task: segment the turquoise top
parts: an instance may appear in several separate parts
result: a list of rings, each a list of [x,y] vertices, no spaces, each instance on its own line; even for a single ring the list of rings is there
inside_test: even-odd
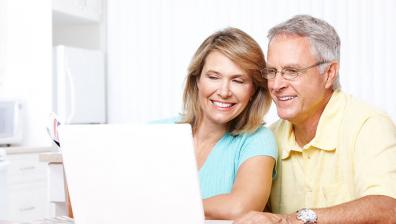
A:
[[[255,156],[270,156],[277,160],[277,146],[272,132],[266,127],[262,126],[253,133],[249,134],[242,134],[235,136],[227,133],[219,140],[211,151],[199,172],[201,195],[203,199],[222,194],[230,193],[239,168],[246,160]],[[157,123],[172,123],[171,121],[175,122],[175,120],[168,119]],[[275,176],[275,170],[272,175]]]
[[[201,194],[203,199],[222,194],[230,193],[239,168],[246,160],[255,156],[268,156],[273,157],[276,162],[277,156],[277,146],[274,137],[269,129],[265,127],[261,127],[255,132],[251,134],[244,134],[233,136],[227,133],[218,141],[210,153],[207,159],[199,172]]]

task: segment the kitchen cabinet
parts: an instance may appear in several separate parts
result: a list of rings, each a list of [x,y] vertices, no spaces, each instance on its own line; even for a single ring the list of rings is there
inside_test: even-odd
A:
[[[97,49],[105,51],[105,25],[102,11],[105,1],[103,0],[52,0],[52,38],[53,46],[63,45],[71,47],[75,47],[87,49]]]
[[[67,194],[64,171],[63,164],[62,154],[59,152],[50,152],[48,153],[43,153],[39,155],[39,160],[44,163],[48,164],[49,174],[49,187],[48,185],[49,191],[49,201],[51,209],[50,210],[50,217],[57,216],[71,216],[71,210],[68,210],[68,201],[66,200]]]
[[[52,5],[53,13],[57,15],[60,20],[63,15],[66,20],[70,20],[73,16],[78,20],[89,22],[100,22],[101,15],[102,11],[102,1],[100,0],[53,0]],[[70,18],[65,18],[68,17]]]
[[[44,218],[49,216],[48,187],[48,170],[47,165],[39,162],[39,153],[51,151],[53,149],[49,147],[29,147],[22,148],[10,147],[7,151],[7,156],[8,164],[6,181],[7,193],[6,213],[4,219],[27,222]]]

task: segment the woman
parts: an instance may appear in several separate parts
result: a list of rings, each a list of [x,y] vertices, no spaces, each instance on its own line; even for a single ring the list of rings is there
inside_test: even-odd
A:
[[[277,156],[277,150],[274,138],[268,128],[262,126],[262,120],[270,105],[271,101],[267,87],[267,81],[262,76],[260,71],[265,67],[264,56],[258,44],[247,34],[237,28],[227,28],[208,37],[197,50],[188,69],[188,74],[184,94],[184,112],[177,122],[191,124],[193,131],[193,135],[196,158],[199,171],[201,192],[203,200],[205,215],[207,219],[234,219],[251,210],[262,211],[267,203],[271,188],[273,170]]]
[[[262,120],[270,105],[271,101],[267,87],[267,82],[262,76],[260,70],[265,67],[265,60],[260,46],[249,35],[236,28],[227,28],[208,37],[197,50],[188,69],[188,74],[184,94],[184,110],[180,123],[189,123],[192,127],[196,158],[199,171],[201,189],[206,219],[233,219],[251,210],[260,211],[264,209],[270,193],[273,171],[277,155],[277,148],[272,134],[267,128],[262,126]]]

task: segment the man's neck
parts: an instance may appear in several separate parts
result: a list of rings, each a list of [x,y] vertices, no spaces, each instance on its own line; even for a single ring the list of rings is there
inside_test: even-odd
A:
[[[323,101],[322,106],[314,113],[309,116],[307,116],[304,120],[297,122],[292,122],[293,124],[293,128],[296,141],[299,146],[302,147],[308,143],[315,137],[318,125],[322,114],[332,95],[332,91],[331,93],[327,95]]]
[[[295,138],[296,141],[299,146],[302,147],[311,141],[315,136],[317,128],[320,119],[320,115],[319,118],[311,118],[303,123],[299,124],[293,124],[293,127]]]

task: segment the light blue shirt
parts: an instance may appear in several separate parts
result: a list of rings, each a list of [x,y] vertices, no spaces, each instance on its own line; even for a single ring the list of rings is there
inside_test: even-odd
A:
[[[219,140],[211,151],[199,172],[201,195],[203,199],[222,194],[230,193],[236,177],[239,168],[247,159],[257,156],[269,156],[277,160],[277,147],[274,136],[270,130],[264,126],[257,129],[254,133],[248,134],[242,134],[235,136],[227,133]],[[153,122],[151,123],[175,123],[176,119],[175,118]],[[275,169],[273,172],[273,177],[275,174]]]
[[[227,133],[218,141],[210,153],[207,159],[199,172],[201,194],[203,199],[222,194],[230,193],[236,177],[239,168],[247,159],[257,156],[268,156],[273,157],[276,162],[277,156],[277,146],[272,132],[267,127],[262,127],[252,134],[244,134],[233,136]]]

